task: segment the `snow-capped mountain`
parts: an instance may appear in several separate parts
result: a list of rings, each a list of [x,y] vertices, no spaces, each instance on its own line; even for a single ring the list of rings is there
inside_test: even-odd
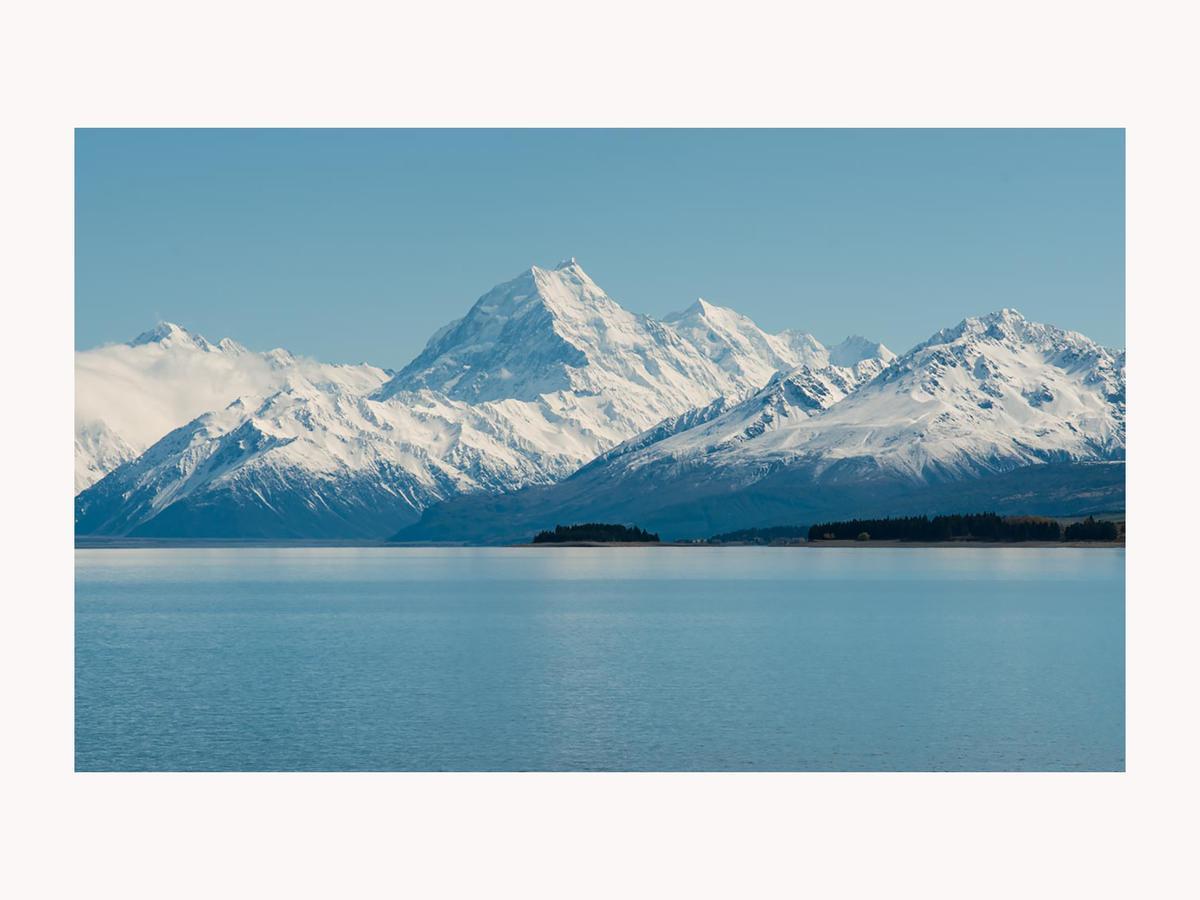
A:
[[[564,476],[588,450],[572,443],[572,435],[555,433],[552,424],[494,405],[471,406],[428,391],[406,396],[404,401],[382,402],[329,385],[318,386],[298,375],[259,403],[236,401],[219,412],[205,414],[173,432],[77,498],[77,526],[83,533],[159,535],[285,537],[359,537],[376,535],[414,517],[416,511],[445,498],[472,491],[496,492]],[[557,453],[537,444],[538,428],[558,441]]]
[[[734,373],[759,386],[763,385],[779,370],[792,368],[800,364],[825,365],[829,364],[829,351],[810,334],[788,331],[775,335],[765,333],[751,320],[733,310],[715,305],[699,298],[692,306],[681,312],[667,316],[664,321],[689,341],[723,371]]]
[[[210,536],[385,536],[429,506],[464,493],[494,494],[557,481],[615,445],[666,420],[691,421],[692,410],[731,404],[757,389],[778,363],[827,360],[830,353],[809,335],[768,336],[744,316],[706,304],[674,318],[679,327],[623,310],[571,259],[552,269],[532,268],[481,297],[465,316],[440,330],[416,359],[388,381],[340,378],[299,366],[278,370],[275,383],[246,378],[252,390],[232,403],[227,399],[182,424],[78,498],[76,520],[79,533]],[[730,323],[700,349],[688,336],[701,319]],[[196,338],[197,354],[234,352]]]
[[[74,486],[76,495],[123,463],[136,458],[138,451],[102,421],[93,419],[81,421],[77,417],[75,425],[75,475]]]
[[[788,370],[776,372],[763,388],[737,403],[723,396],[706,407],[697,408],[662,422],[596,458],[588,467],[605,464],[640,451],[656,455],[664,448],[699,442],[711,447],[735,447],[797,420],[815,415],[831,407],[880,373],[894,355],[880,344],[877,357],[859,359],[850,367],[813,364],[804,364]],[[830,356],[822,350],[814,359],[825,360]]]
[[[673,536],[694,537],[732,528],[861,513],[902,514],[931,510],[960,511],[964,502],[1025,512],[1098,511],[1122,506],[1125,435],[1125,354],[1101,347],[1080,334],[1030,322],[1009,308],[943,330],[886,366],[880,357],[860,360],[854,368],[801,366],[776,376],[762,390],[742,402],[700,414],[684,428],[665,426],[620,446],[560,484],[507,497],[492,510],[493,523],[503,522],[513,536],[586,515],[599,520],[635,522]],[[488,529],[466,500],[433,510],[403,536],[432,538],[449,530],[486,537]],[[838,358],[846,362],[862,354],[856,350]]]
[[[640,458],[626,460],[631,467],[667,457],[683,463],[702,456],[712,466],[755,466],[806,459],[820,470],[851,459],[920,479],[989,472],[1055,460],[1070,461],[1122,458],[1125,446],[1124,354],[1106,350],[1080,334],[1026,321],[1017,311],[1007,309],[943,330],[884,368],[878,358],[859,361],[854,369],[802,367],[774,380],[763,391],[700,428],[691,429],[648,447]]]
[[[227,338],[214,343],[175,324],[164,322],[128,342],[75,353],[76,494],[122,463],[134,459],[151,444],[204,412],[221,409],[238,397],[262,397],[279,388],[290,375],[298,373],[318,384],[336,385],[350,392],[369,393],[386,381],[390,373],[368,365],[328,365],[297,357],[281,349],[258,354]]]
[[[1090,512],[1122,506],[1125,435],[1124,353],[1105,349],[1079,334],[1027,321],[1012,309],[965,320],[898,357],[882,345],[856,335],[830,348],[804,332],[766,333],[745,316],[702,300],[661,320],[625,311],[570,258],[552,269],[533,267],[484,294],[463,317],[438,330],[415,360],[394,374],[371,366],[330,366],[277,350],[257,354],[228,339],[215,343],[166,323],[126,344],[77,353],[76,474],[78,534],[198,537],[383,537],[402,529],[406,539],[465,540],[519,539],[532,529],[578,520],[634,521],[674,537],[694,537],[732,528],[850,514],[890,514],[986,507],[1017,512]]]
[[[471,403],[509,399],[541,403],[557,415],[589,415],[608,440],[620,440],[670,416],[710,403],[717,396],[740,397],[764,384],[778,368],[829,355],[810,335],[770,335],[738,313],[700,301],[692,308],[661,321],[623,309],[590,278],[573,257],[550,269],[534,267],[483,295],[465,316],[436,332],[424,351],[376,394],[379,400],[426,388]]]

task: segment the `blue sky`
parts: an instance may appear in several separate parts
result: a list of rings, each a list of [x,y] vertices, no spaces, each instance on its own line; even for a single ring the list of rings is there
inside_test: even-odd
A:
[[[1118,130],[808,130],[716,131],[390,130],[386,131],[82,130],[76,132],[76,347],[126,340],[166,318],[212,338],[230,336],[257,350],[279,346],[327,360],[399,367],[415,355],[435,328],[463,314],[483,292],[532,264],[548,265],[571,255],[625,308],[660,316],[700,297],[738,309],[771,331],[797,327],[832,343],[855,331],[902,350],[964,317],[1012,305],[1031,318],[1078,330],[1110,346],[1124,346],[1124,133]]]

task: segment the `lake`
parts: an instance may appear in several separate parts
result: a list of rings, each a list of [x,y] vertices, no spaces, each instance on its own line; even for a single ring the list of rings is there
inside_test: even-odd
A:
[[[84,549],[76,551],[76,769],[81,770],[1124,770],[1124,551],[1119,549],[1025,548],[255,548]]]

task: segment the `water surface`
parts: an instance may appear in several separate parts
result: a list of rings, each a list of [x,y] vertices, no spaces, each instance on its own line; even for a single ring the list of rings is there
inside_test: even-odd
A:
[[[339,548],[104,549],[76,551],[76,768],[93,770],[1124,770],[1124,556],[1122,550],[1054,548],[530,548],[479,549]]]

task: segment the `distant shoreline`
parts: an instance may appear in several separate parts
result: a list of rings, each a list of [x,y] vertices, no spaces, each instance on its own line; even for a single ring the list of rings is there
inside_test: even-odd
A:
[[[875,548],[1021,548],[1125,548],[1125,541],[1102,542],[1098,541],[1087,542],[1043,541],[960,541],[928,542],[889,540],[867,541],[845,540],[822,540],[809,542],[773,543],[768,544],[749,542],[696,543],[692,542],[554,542],[502,545],[512,547],[602,547],[635,548],[641,547],[717,549],[725,547],[760,547],[768,549]]]
[[[761,547],[766,549],[877,548],[927,549],[948,548],[1052,548],[1125,549],[1125,542],[962,541],[928,542],[889,540],[868,541],[842,540],[765,544],[746,542],[705,543],[681,542],[557,542],[498,544],[494,545],[453,542],[405,543],[382,540],[243,539],[93,538],[76,538],[73,549],[305,549],[345,548],[350,549],[384,548],[397,549],[457,549],[566,547],[579,548],[669,548],[714,549],[733,547]]]

